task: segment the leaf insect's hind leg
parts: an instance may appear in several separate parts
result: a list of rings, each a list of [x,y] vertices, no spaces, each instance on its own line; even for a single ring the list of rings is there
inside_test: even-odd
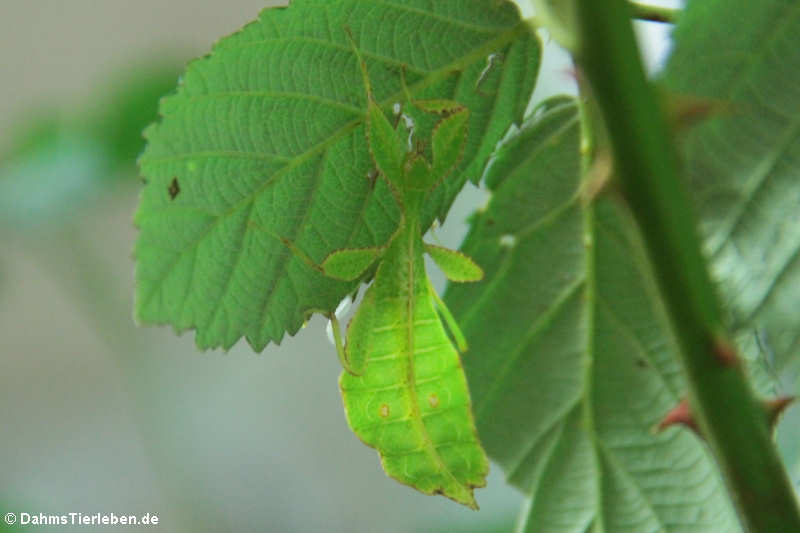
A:
[[[375,302],[374,282],[367,290],[356,313],[348,325],[345,345],[339,353],[340,359],[345,370],[351,374],[358,376],[363,375],[366,369],[371,349],[372,329],[377,309]],[[338,351],[341,344],[341,339],[338,332],[338,321],[332,321],[334,328],[334,336]]]
[[[326,257],[321,266],[322,271],[326,276],[347,281],[353,281],[360,278],[364,273],[385,251],[385,247],[370,247],[366,248],[358,248],[337,250],[331,253]]]
[[[462,332],[447,306],[439,296],[429,279],[427,281],[429,292],[434,301],[439,312],[444,319],[455,340],[459,352],[464,354],[468,349],[468,344]]]
[[[345,370],[349,373],[357,376],[363,374],[363,369],[355,368],[350,362],[348,358],[344,343],[343,344],[341,333],[341,326],[335,313],[330,313],[328,317],[331,323],[335,346],[340,363]]]

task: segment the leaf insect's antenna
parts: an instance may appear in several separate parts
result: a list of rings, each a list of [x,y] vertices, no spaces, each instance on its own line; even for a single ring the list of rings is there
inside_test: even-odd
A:
[[[322,268],[314,262],[312,258],[301,249],[291,240],[276,234],[268,229],[253,221],[248,221],[247,227],[256,229],[277,240],[283,244],[292,254],[313,269],[323,274],[324,275]]]
[[[495,64],[502,63],[502,55],[499,53],[492,53],[487,56],[487,64],[480,74],[475,84],[475,90],[479,95],[484,96],[491,96],[482,90],[481,86],[488,76]]]

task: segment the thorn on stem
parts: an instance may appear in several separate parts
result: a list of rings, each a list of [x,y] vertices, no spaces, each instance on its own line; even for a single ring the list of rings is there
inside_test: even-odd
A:
[[[659,432],[669,427],[676,425],[682,425],[694,431],[700,437],[700,431],[691,413],[688,401],[684,398],[671,410],[667,413],[659,424],[654,428],[654,432]]]
[[[714,339],[712,349],[715,357],[723,366],[730,367],[738,365],[739,361],[735,347],[726,340],[719,338]]]
[[[783,413],[797,398],[794,396],[780,396],[774,399],[766,400],[763,402],[765,410],[766,410],[770,427],[774,429]]]

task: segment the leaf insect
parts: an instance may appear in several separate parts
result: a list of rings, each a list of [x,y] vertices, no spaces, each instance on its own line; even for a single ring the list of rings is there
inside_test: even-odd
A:
[[[376,273],[347,329],[344,340],[335,314],[330,315],[336,349],[345,370],[339,381],[349,425],[365,443],[377,449],[387,474],[428,494],[440,493],[471,508],[477,508],[472,488],[484,486],[489,464],[478,440],[471,411],[469,395],[458,352],[466,351],[467,343],[454,318],[433,287],[425,270],[423,256],[426,252],[452,282],[479,281],[484,273],[472,259],[456,251],[422,242],[421,209],[428,194],[452,172],[460,160],[467,140],[469,109],[452,100],[413,100],[406,87],[406,99],[422,111],[442,116],[433,131],[430,141],[433,162],[427,162],[421,150],[409,149],[407,137],[386,116],[374,98],[366,65],[349,31],[348,36],[360,67],[367,96],[366,139],[375,168],[392,188],[403,212],[398,229],[384,246],[338,250],[329,254],[319,267],[326,276],[351,281],[361,278],[373,264],[378,263]],[[444,327],[445,322],[454,340],[455,347]]]
[[[457,166],[466,144],[469,110],[457,102],[445,99],[413,100],[404,83],[407,100],[422,111],[442,116],[431,134],[430,145],[434,160],[428,163],[421,148],[409,146],[408,138],[389,120],[375,100],[366,65],[348,29],[347,34],[359,64],[367,96],[366,139],[375,170],[369,177],[386,180],[403,212],[397,230],[384,246],[332,251],[319,265],[287,239],[277,237],[301,260],[330,278],[348,281],[360,280],[374,264],[378,264],[373,280],[347,328],[344,340],[336,313],[329,313],[334,343],[343,369],[339,382],[348,423],[359,438],[378,451],[386,474],[427,494],[441,494],[477,510],[473,489],[484,486],[489,463],[477,437],[468,389],[459,354],[467,350],[466,340],[452,315],[431,284],[425,270],[423,254],[428,254],[451,282],[473,282],[483,279],[483,271],[473,260],[460,252],[422,242],[421,210],[426,198]],[[445,322],[456,345],[443,327]],[[395,117],[402,108],[394,105]]]

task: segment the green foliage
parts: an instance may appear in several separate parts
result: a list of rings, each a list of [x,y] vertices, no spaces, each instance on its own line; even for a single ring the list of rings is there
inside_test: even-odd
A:
[[[796,37],[800,31],[800,5],[791,1],[734,2],[720,0],[689,5],[675,34],[676,45],[664,75],[665,86],[680,94],[721,101],[725,106],[719,115],[693,129],[681,142],[698,209],[714,274],[721,285],[734,330],[759,331],[774,354],[774,364],[779,372],[793,365],[796,374],[800,342],[800,314],[796,312],[800,282],[800,232],[796,212],[800,186],[797,164],[800,153],[800,118],[798,114],[800,53]]]
[[[442,219],[466,179],[478,179],[490,153],[511,122],[521,119],[536,77],[539,58],[539,42],[527,32],[512,4],[491,0],[463,2],[405,2],[296,0],[289,8],[264,10],[258,20],[216,44],[210,56],[191,63],[176,94],[161,101],[162,122],[147,129],[148,146],[139,163],[147,181],[135,221],[141,231],[137,245],[137,318],[144,322],[171,323],[178,331],[196,327],[199,347],[230,347],[243,335],[256,350],[297,331],[312,310],[331,310],[356,284],[329,279],[290,252],[279,239],[290,239],[318,265],[333,250],[383,245],[396,229],[400,214],[391,192],[381,179],[373,185],[372,163],[364,142],[363,122],[366,106],[359,71],[344,28],[350,28],[370,70],[375,98],[385,110],[403,99],[402,73],[414,98],[451,98],[470,109],[469,141],[454,179],[446,180],[426,202],[422,221],[426,228],[436,217]],[[490,77],[476,92],[477,81],[491,53],[501,53],[504,62],[493,67],[502,75]],[[415,121],[417,137],[426,138],[435,121],[420,110],[407,110]],[[181,191],[173,199],[168,190],[174,181]]]
[[[427,250],[422,238],[421,211],[425,201],[458,163],[467,137],[468,111],[456,102],[437,100],[442,105],[418,107],[432,112],[449,111],[434,127],[430,143],[433,148],[434,165],[430,164],[417,148],[405,150],[406,131],[395,129],[374,101],[366,65],[353,41],[367,91],[368,105],[365,140],[376,167],[395,192],[402,214],[398,229],[383,249],[347,249],[334,252],[323,262],[323,272],[342,273],[344,278],[355,279],[384,250],[373,283],[368,289],[347,333],[347,344],[342,348],[338,332],[334,330],[339,357],[345,368],[340,383],[347,419],[354,432],[367,444],[378,449],[386,474],[427,494],[441,494],[472,508],[478,508],[472,489],[484,486],[489,463],[479,443],[472,415],[468,388],[458,353],[448,338],[436,308],[451,322],[451,315],[434,291],[425,271],[423,252]],[[470,260],[457,252],[437,247],[436,254],[457,256],[462,262]]]
[[[772,375],[781,378],[780,393],[797,395],[800,372],[800,316],[797,312],[800,282],[800,232],[796,213],[800,184],[797,178],[800,153],[800,120],[797,109],[800,56],[796,36],[800,30],[799,6],[795,2],[772,0],[758,3],[713,1],[689,5],[675,34],[676,45],[663,77],[664,84],[673,92],[721,102],[722,112],[691,130],[682,141],[687,173],[696,192],[695,203],[702,217],[701,230],[705,238],[711,267],[723,294],[732,329],[745,337],[757,334],[764,362]],[[795,480],[800,480],[800,451],[797,446],[797,415],[783,428],[785,454]]]
[[[504,468],[509,481],[531,496],[523,530],[536,532],[601,530],[620,531],[634,523],[636,531],[737,531],[737,524],[710,455],[695,435],[674,428],[657,435],[651,430],[679,400],[686,386],[674,356],[676,349],[640,239],[629,213],[615,199],[605,197],[587,206],[581,202],[581,169],[578,154],[580,127],[573,100],[557,98],[543,103],[538,113],[521,131],[504,143],[485,179],[493,194],[486,210],[476,214],[461,249],[482,265],[487,275],[484,284],[450,286],[445,297],[471,347],[463,362],[469,378],[478,429],[488,454]]]
[[[659,292],[663,261],[650,269],[654,238],[646,243],[623,197],[601,180],[596,187],[581,156],[581,135],[598,124],[580,124],[575,101],[564,97],[549,99],[496,149],[509,124],[520,120],[538,70],[539,46],[506,2],[405,2],[296,0],[289,8],[264,10],[259,20],[218,43],[210,56],[191,63],[179,91],[161,102],[161,121],[147,130],[149,143],[140,165],[148,181],[137,216],[137,316],[141,321],[171,323],[178,331],[195,328],[199,347],[229,347],[244,335],[256,351],[295,332],[312,311],[330,312],[368,276],[376,276],[349,328],[341,385],[349,424],[366,443],[379,449],[386,472],[405,483],[473,506],[472,489],[483,481],[485,461],[475,438],[459,356],[441,325],[443,316],[461,347],[460,324],[471,346],[464,358],[480,440],[513,484],[530,496],[521,529],[536,532],[635,531],[742,531],[709,448],[691,432],[672,428],[658,434],[652,430],[688,391],[678,356],[683,336]],[[691,100],[723,102],[725,113],[679,137],[714,273],[727,303],[732,334],[759,391],[775,391],[774,374],[796,366],[800,326],[795,309],[800,234],[795,218],[798,135],[796,73],[800,57],[792,38],[800,29],[797,5],[786,0],[757,3],[716,1],[691,4],[682,16],[664,85]],[[491,153],[495,155],[484,177],[492,196],[487,208],[474,214],[462,250],[477,261],[430,245],[426,249],[452,281],[486,278],[478,285],[449,287],[446,298],[455,320],[432,292],[421,264],[421,235],[437,217],[442,220],[465,180],[479,180]],[[586,55],[575,29],[577,2],[548,13],[567,44]],[[362,55],[371,80],[370,99],[364,99],[358,63]],[[434,181],[442,181],[420,205],[407,192],[427,190]],[[430,424],[442,410],[444,389],[455,414]],[[467,448],[447,456],[439,449],[450,440]],[[647,145],[660,155],[673,148],[661,140]],[[589,101],[606,114],[616,103]],[[627,137],[631,153],[648,142]],[[608,156],[604,138],[594,155]],[[440,180],[464,152],[455,172]],[[659,251],[669,261],[671,241]],[[350,50],[349,30],[361,53]],[[420,345],[437,356],[419,357]],[[464,123],[470,134],[462,148]]]

